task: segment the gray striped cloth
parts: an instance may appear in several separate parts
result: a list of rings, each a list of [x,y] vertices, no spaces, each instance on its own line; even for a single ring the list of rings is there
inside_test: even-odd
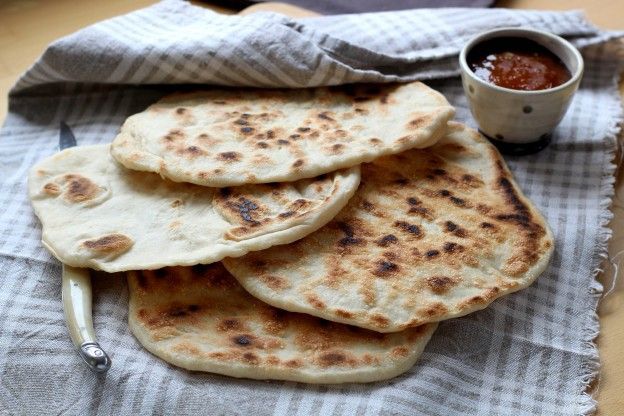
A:
[[[594,279],[611,233],[606,227],[611,215],[608,209],[613,193],[614,156],[621,109],[615,81],[624,55],[617,33],[604,33],[589,24],[580,13],[460,9],[420,10],[293,20],[270,12],[248,16],[224,16],[175,0],[168,0],[146,9],[99,23],[52,43],[38,61],[20,78],[10,95],[9,114],[0,134],[0,414],[51,414],[146,415],[180,414],[303,415],[307,414],[498,415],[565,415],[593,413],[595,403],[586,391],[598,373],[596,305],[603,289]],[[126,118],[182,84],[209,84],[304,87],[352,82],[425,80],[457,106],[457,118],[474,126],[461,89],[456,61],[459,48],[475,33],[502,26],[529,26],[563,35],[581,48],[586,60],[586,75],[568,113],[554,135],[554,144],[537,155],[507,159],[521,187],[545,214],[556,236],[556,251],[550,268],[530,288],[498,300],[486,310],[442,323],[419,361],[408,373],[387,382],[330,386],[244,380],[185,371],[169,365],[146,352],[130,334],[127,323],[128,288],[121,276],[100,275],[94,281],[94,322],[100,341],[113,357],[113,368],[104,376],[95,376],[84,366],[72,348],[64,322],[60,297],[60,265],[40,245],[40,226],[27,201],[26,178],[29,166],[57,151],[59,121],[63,120],[74,129],[79,145],[110,142]]]

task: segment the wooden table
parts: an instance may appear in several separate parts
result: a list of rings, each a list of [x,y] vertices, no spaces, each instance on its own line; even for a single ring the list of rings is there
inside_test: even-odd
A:
[[[71,0],[46,1],[42,0],[4,0],[0,5],[0,121],[5,118],[7,102],[6,94],[19,75],[29,67],[51,41],[95,22],[153,4],[155,0],[84,0],[79,2]],[[599,403],[598,415],[615,415],[624,413],[624,339],[624,277],[615,284],[609,294],[601,303],[599,309],[601,333],[598,339],[602,364],[600,380],[595,383],[595,394]],[[499,7],[530,9],[550,9],[555,10],[584,9],[589,19],[598,26],[608,29],[624,29],[624,3],[610,0],[505,0],[497,2]],[[611,259],[624,247],[624,174],[621,170],[618,176],[616,199],[613,208],[615,218],[611,226],[614,232],[610,248]],[[261,9],[271,9],[295,16],[305,16],[307,11],[290,6],[275,4],[264,4],[244,11],[248,13]],[[610,277],[614,272],[613,267],[607,263],[602,280],[607,290],[611,285]],[[222,13],[235,13],[231,10],[200,3]],[[620,83],[620,91],[624,95],[624,83]],[[615,260],[624,259],[623,254]]]

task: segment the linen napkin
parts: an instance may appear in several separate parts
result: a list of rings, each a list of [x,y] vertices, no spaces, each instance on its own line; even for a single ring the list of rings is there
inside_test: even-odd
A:
[[[551,12],[463,9],[427,9],[293,20],[270,12],[247,16],[224,16],[175,0],[167,0],[148,8],[96,24],[51,44],[39,60],[22,76],[11,92],[8,115],[0,136],[0,414],[95,414],[99,415],[158,414],[242,414],[246,415],[351,414],[451,415],[456,414],[570,415],[592,413],[596,404],[586,390],[598,372],[596,307],[603,287],[594,280],[609,237],[610,201],[613,194],[614,157],[621,110],[616,81],[624,55],[618,33],[604,33],[589,24],[580,12]],[[352,82],[382,82],[421,79],[444,94],[457,109],[457,119],[474,127],[458,76],[457,55],[464,42],[481,31],[504,26],[525,26],[549,31],[569,38],[584,53],[586,68],[583,83],[549,147],[536,155],[506,158],[521,187],[547,218],[556,238],[556,249],[550,268],[529,288],[498,300],[485,310],[441,323],[419,362],[406,374],[385,382],[331,386],[245,380],[185,371],[169,365],[142,349],[127,327],[127,288],[123,276],[99,273],[94,280],[94,322],[99,341],[112,357],[113,367],[104,377],[91,374],[74,351],[64,323],[60,291],[60,265],[40,245],[40,226],[27,200],[26,179],[30,165],[58,151],[58,125],[63,120],[73,128],[79,145],[110,142],[125,119],[182,84],[203,84],[304,87]]]

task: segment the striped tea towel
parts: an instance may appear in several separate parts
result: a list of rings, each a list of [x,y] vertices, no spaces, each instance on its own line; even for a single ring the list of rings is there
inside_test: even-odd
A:
[[[452,8],[324,17],[296,20],[272,13],[244,16],[223,16],[177,0],[166,0],[152,7],[96,24],[51,44],[40,59],[22,76],[10,94],[9,113],[0,137],[0,415],[69,414],[125,415],[201,414],[282,415],[387,415],[566,415],[591,413],[596,404],[585,391],[598,372],[597,348],[592,341],[599,331],[595,311],[602,288],[594,278],[611,232],[606,227],[611,215],[608,209],[613,192],[614,155],[621,112],[616,83],[623,55],[618,33],[601,32],[589,24],[580,13],[466,9]],[[442,323],[418,363],[404,375],[385,382],[331,386],[243,380],[180,370],[145,352],[129,332],[127,321],[127,287],[121,276],[94,279],[94,319],[97,336],[113,358],[113,367],[104,377],[92,374],[74,352],[64,323],[60,294],[60,265],[40,245],[40,226],[27,200],[26,177],[30,165],[56,152],[60,120],[72,126],[80,145],[110,142],[124,120],[182,84],[205,84],[304,87],[352,82],[424,80],[458,108],[457,119],[474,126],[458,77],[457,53],[468,39],[481,31],[504,26],[528,26],[565,36],[583,51],[586,62],[585,78],[565,118],[554,134],[554,143],[535,156],[506,158],[521,187],[543,212],[555,234],[557,247],[551,266],[530,288],[496,301],[486,310]]]

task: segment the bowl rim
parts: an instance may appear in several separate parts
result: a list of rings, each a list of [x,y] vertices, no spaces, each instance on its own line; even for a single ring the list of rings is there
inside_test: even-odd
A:
[[[520,95],[537,95],[548,94],[564,90],[572,86],[578,82],[582,76],[584,71],[584,61],[580,52],[569,42],[560,36],[544,31],[536,29],[519,27],[504,27],[482,32],[473,37],[465,44],[460,53],[459,57],[459,61],[462,72],[466,74],[473,80],[483,86],[488,87],[501,92],[514,93]],[[526,37],[521,35],[528,33],[557,42],[572,53],[578,64],[576,71],[569,80],[562,84],[553,88],[538,90],[518,90],[499,86],[477,77],[468,65],[466,58],[469,51],[476,45],[482,41],[502,37]],[[554,53],[549,47],[542,45],[553,53]]]

